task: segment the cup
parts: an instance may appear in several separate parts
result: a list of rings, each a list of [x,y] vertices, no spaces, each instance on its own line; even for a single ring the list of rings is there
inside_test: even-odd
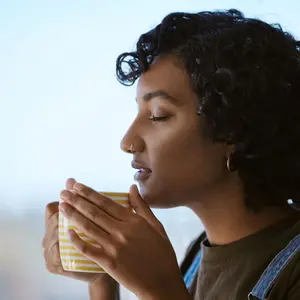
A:
[[[98,273],[105,273],[104,269],[103,269],[97,264],[93,261],[89,259],[82,254],[76,249],[68,238],[67,234],[67,230],[72,229],[79,235],[79,237],[88,243],[92,244],[97,247],[96,243],[78,230],[76,226],[73,224],[60,213],[59,214],[59,247],[60,255],[62,266],[65,271],[79,272]],[[129,202],[129,193],[109,192],[99,192],[102,194],[125,207],[130,207]]]

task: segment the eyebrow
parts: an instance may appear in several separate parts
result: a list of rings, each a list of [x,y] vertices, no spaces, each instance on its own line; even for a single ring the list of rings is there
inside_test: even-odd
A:
[[[150,92],[146,93],[143,97],[143,100],[148,103],[149,102],[153,99],[156,98],[161,98],[168,101],[169,102],[176,105],[177,103],[178,105],[178,99],[177,99],[173,97],[165,91],[163,90],[158,90]],[[137,102],[137,99],[136,100]]]

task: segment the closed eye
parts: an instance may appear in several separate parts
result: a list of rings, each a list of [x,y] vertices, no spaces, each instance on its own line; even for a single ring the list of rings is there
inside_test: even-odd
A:
[[[161,122],[165,121],[170,117],[166,116],[160,117],[156,116],[152,116],[148,119],[154,122]]]

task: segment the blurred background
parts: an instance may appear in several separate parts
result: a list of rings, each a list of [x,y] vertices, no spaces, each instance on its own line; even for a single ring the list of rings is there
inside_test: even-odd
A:
[[[153,0],[147,3],[135,0],[120,1],[84,0],[45,1],[41,0],[0,0],[0,152],[0,300],[88,300],[87,284],[50,274],[45,270],[41,242],[44,232],[44,210],[48,202],[57,201],[67,178],[72,177],[98,190],[128,191],[129,186],[133,181],[133,171],[130,166],[131,157],[119,151],[119,141],[136,114],[135,87],[124,87],[117,82],[115,75],[115,60],[119,53],[132,50],[139,36],[158,24],[166,14],[176,11],[194,12],[204,10],[238,8],[248,16],[257,17],[270,22],[279,22],[284,28],[299,37],[300,31],[299,11],[300,5],[298,0],[278,1],[274,0],[230,1]],[[167,230],[180,263],[188,244],[204,229],[198,219],[186,208],[175,209],[154,211]],[[129,292],[122,288],[122,300],[137,299]]]

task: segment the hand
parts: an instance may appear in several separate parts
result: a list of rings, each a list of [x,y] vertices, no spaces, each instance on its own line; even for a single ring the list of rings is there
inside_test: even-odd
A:
[[[58,208],[59,202],[54,202],[48,204],[46,208],[45,218],[46,232],[42,242],[44,250],[44,257],[46,265],[48,271],[54,274],[57,274],[83,281],[88,282],[92,286],[93,284],[102,285],[114,285],[115,281],[107,274],[84,273],[78,272],[74,272],[64,271],[62,267],[59,251],[58,234]],[[74,179],[69,179],[66,184],[66,189],[72,190],[73,186],[76,182]]]
[[[175,253],[164,229],[151,210],[141,197],[135,185],[130,188],[130,204],[136,213],[104,196],[84,185],[76,183],[73,192],[66,190],[61,191],[61,198],[65,201],[60,204],[60,209],[66,218],[74,222],[78,229],[98,244],[100,248],[87,243],[80,238],[74,230],[69,231],[69,237],[73,245],[84,255],[98,264],[117,281],[137,295],[141,299],[164,299],[175,294],[187,297],[188,293],[185,287],[177,262]]]

